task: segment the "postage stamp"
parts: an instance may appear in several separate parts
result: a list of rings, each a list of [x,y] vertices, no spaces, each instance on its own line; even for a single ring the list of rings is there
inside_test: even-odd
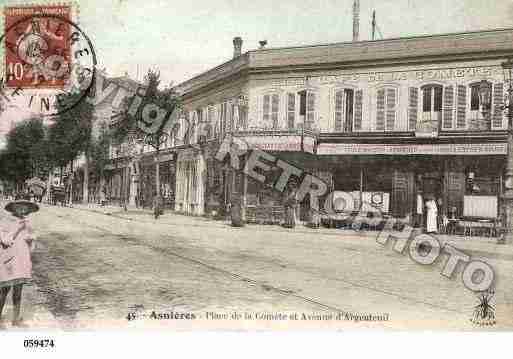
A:
[[[69,69],[71,50],[70,35],[72,31],[71,18],[71,5],[49,5],[47,6],[11,7],[4,8],[4,17],[5,37],[4,42],[6,50],[5,54],[6,86],[11,87],[34,88],[62,88],[69,77]]]
[[[73,107],[87,96],[93,84],[94,74],[96,70],[96,56],[92,43],[88,37],[73,20],[73,13],[72,5],[46,5],[42,6],[21,6],[5,7],[4,12],[4,33],[1,38],[5,49],[4,54],[5,59],[4,74],[1,88],[4,99],[15,106],[31,112],[38,111],[42,116],[50,117]]]

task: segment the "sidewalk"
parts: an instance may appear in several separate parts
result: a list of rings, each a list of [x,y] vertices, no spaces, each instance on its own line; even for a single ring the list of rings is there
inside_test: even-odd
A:
[[[230,227],[230,221],[226,220],[214,220],[210,218],[184,215],[168,210],[156,220],[153,217],[153,211],[148,209],[128,209],[126,212],[122,207],[116,206],[106,206],[102,207],[96,204],[74,204],[73,208],[79,210],[85,210],[112,216],[128,220],[144,222],[159,223],[166,225],[170,225],[225,228]],[[442,245],[447,243],[473,256],[494,259],[513,261],[513,244],[496,244],[497,239],[493,237],[468,237],[456,235],[436,235]],[[284,228],[277,225],[269,225],[249,224],[242,228],[237,228],[237,230],[245,231],[246,230],[258,232],[281,232],[311,235],[318,235],[322,241],[322,236],[337,236],[343,238],[361,240],[360,245],[367,247],[375,247],[376,243],[377,231],[357,231],[341,229],[334,229],[322,228],[315,229],[300,225],[293,229]]]

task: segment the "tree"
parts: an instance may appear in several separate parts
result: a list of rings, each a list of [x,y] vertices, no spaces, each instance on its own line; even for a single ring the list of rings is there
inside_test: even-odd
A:
[[[20,123],[8,133],[6,147],[0,154],[0,177],[5,180],[16,183],[18,186],[30,177],[39,176],[44,176],[47,172],[49,165],[51,161],[48,143],[46,137],[46,130],[41,118],[31,118]]]
[[[65,166],[81,154],[88,151],[91,145],[91,136],[94,106],[87,101],[80,101],[75,97],[81,94],[73,94],[57,104],[58,115],[54,116],[54,123],[50,126],[49,133],[49,141],[51,145],[52,152],[52,156],[55,165],[61,167]],[[77,104],[69,108],[69,103],[76,103]]]
[[[179,109],[180,105],[179,97],[171,86],[169,86],[162,90],[159,89],[161,83],[159,71],[150,69],[145,76],[145,94],[141,105],[135,113],[130,112],[130,108],[135,99],[136,95],[126,98],[122,105],[122,111],[120,112],[119,119],[113,127],[112,135],[114,141],[118,143],[129,142],[133,142],[137,139],[142,142],[149,145],[155,149],[156,163],[156,197],[154,203],[154,208],[156,219],[160,212],[160,193],[159,154],[166,136],[165,131],[167,123],[173,114]],[[151,106],[156,105],[161,113],[165,113],[165,119],[162,123],[155,131],[150,133],[143,130],[144,126],[139,126],[143,122],[147,122],[143,110],[147,105]],[[150,112],[149,117],[154,118],[159,115],[156,110]],[[133,157],[134,153],[129,153],[128,156]]]
[[[51,156],[53,163],[56,167],[64,167],[69,163],[73,163],[73,160],[83,153],[85,154],[86,162],[84,177],[84,200],[87,200],[87,187],[89,172],[87,163],[92,145],[91,137],[94,106],[88,101],[78,99],[80,93],[70,95],[58,102],[56,107],[58,114],[54,118],[54,123],[50,126],[48,139],[51,149]],[[70,189],[70,204],[72,195]]]

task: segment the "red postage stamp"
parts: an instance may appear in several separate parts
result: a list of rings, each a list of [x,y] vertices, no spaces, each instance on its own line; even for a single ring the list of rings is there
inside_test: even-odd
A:
[[[72,31],[71,14],[71,5],[46,5],[44,6],[30,6],[8,7],[4,8],[5,26],[4,38],[5,50],[5,82],[7,87],[24,88],[62,88],[65,84],[70,72],[70,35]]]

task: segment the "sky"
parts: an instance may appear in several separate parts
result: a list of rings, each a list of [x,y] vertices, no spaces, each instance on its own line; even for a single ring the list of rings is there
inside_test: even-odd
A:
[[[163,84],[179,83],[230,59],[233,52],[232,38],[236,36],[243,37],[243,52],[257,48],[259,40],[268,40],[268,47],[278,47],[347,41],[352,39],[352,0],[189,0],[185,1],[133,0],[74,0],[79,9],[78,25],[91,39],[97,55],[100,68],[105,68],[110,75],[122,75],[127,73],[132,77],[141,79],[148,68],[159,68]],[[494,28],[513,27],[513,0],[508,0],[360,0],[360,40],[371,39],[371,12],[376,9],[378,25],[384,38],[429,34],[481,30]],[[0,114],[0,147],[11,121],[19,121],[30,114],[12,110]],[[0,0],[0,6],[24,4],[28,1],[10,0]],[[47,1],[32,0],[28,3],[52,3]],[[0,21],[3,30],[3,15]]]

